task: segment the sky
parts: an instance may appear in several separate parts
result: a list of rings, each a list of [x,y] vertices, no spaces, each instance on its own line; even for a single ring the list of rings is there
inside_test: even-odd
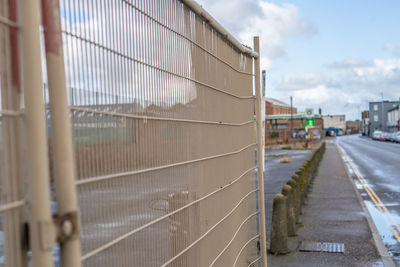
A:
[[[321,107],[323,114],[346,114],[346,120],[360,119],[361,111],[368,109],[368,101],[399,100],[400,94],[400,0],[344,0],[326,1],[304,0],[273,0],[269,1],[255,0],[198,0],[197,2],[241,42],[251,46],[253,36],[260,36],[261,68],[267,71],[266,96],[276,98],[288,103],[293,95],[293,105],[303,112],[307,108],[314,108],[315,112]]]

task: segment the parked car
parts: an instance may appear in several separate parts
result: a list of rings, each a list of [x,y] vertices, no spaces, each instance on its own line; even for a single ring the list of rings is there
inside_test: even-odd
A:
[[[393,133],[389,132],[390,133],[386,133],[384,136],[384,141],[392,141],[392,139]]]
[[[320,140],[321,139],[321,135],[319,131],[318,130],[314,130],[312,131],[313,137],[313,139],[318,140],[316,139]]]
[[[326,136],[328,136],[335,137],[336,136],[336,132],[332,130],[326,132]]]
[[[398,132],[390,132],[392,133],[388,133],[387,138],[386,136],[387,141],[393,142],[397,142],[395,141],[395,137],[397,133]]]
[[[296,138],[305,139],[307,135],[307,133],[303,130],[301,130],[297,132],[296,137]]]
[[[395,133],[393,137],[394,142],[400,143],[400,131],[399,131]]]
[[[377,140],[381,140],[381,137],[383,133],[384,132],[380,131],[376,130],[378,131],[374,131],[372,137],[372,139]]]
[[[385,137],[389,134],[386,132],[382,132],[381,136],[380,137],[380,141],[386,141],[387,139],[386,138],[388,137]]]

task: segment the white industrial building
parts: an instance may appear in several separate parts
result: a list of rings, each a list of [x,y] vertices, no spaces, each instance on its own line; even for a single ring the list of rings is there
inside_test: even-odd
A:
[[[338,129],[338,134],[344,134],[344,133],[346,129],[346,124],[345,115],[324,115],[323,118],[323,123],[324,129],[328,129],[330,128],[334,129]]]

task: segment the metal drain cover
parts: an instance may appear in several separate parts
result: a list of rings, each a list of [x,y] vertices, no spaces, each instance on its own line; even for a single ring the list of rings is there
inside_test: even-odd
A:
[[[299,251],[308,252],[319,252],[338,253],[344,253],[344,244],[342,243],[338,243],[318,242],[302,241],[302,242],[299,248]]]

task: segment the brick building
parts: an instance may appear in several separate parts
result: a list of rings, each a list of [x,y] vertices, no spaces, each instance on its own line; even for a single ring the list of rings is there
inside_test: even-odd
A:
[[[356,134],[360,133],[361,129],[361,121],[357,120],[355,121],[346,121],[346,134]]]
[[[292,107],[292,113],[290,111],[291,107],[288,104],[276,99],[272,98],[266,98],[265,105],[265,114],[268,115],[287,114],[297,114],[297,108]]]
[[[305,138],[306,130],[310,133],[318,134],[322,134],[323,128],[323,122],[321,114],[314,115],[314,126],[306,126],[307,121],[305,113],[297,113],[297,108],[293,107],[291,108],[288,104],[276,99],[270,98],[266,98],[265,107],[266,115],[265,132],[266,142],[267,144],[276,143],[288,143],[294,138]]]

